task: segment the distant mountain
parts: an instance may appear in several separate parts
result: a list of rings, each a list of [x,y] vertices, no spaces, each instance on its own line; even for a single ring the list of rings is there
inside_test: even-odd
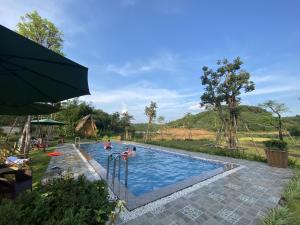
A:
[[[276,121],[276,117],[273,117],[271,113],[259,107],[246,105],[242,105],[238,107],[239,109],[239,121],[238,119],[239,130],[245,130],[245,123],[251,131],[258,131],[256,130],[266,131],[275,130]],[[219,128],[220,128],[221,124],[216,111],[208,110],[203,112],[193,115],[186,116],[180,119],[175,120],[168,123],[168,126],[173,127],[187,127],[189,123],[192,128],[203,129],[214,131]],[[283,118],[285,128],[300,127],[300,116],[296,116],[292,117],[287,117]],[[148,124],[144,123],[134,124],[135,129],[139,131],[146,130]],[[159,129],[159,125],[153,123],[153,130]]]

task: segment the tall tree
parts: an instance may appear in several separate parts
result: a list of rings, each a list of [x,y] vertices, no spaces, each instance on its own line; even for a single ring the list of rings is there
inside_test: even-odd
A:
[[[43,46],[53,51],[63,55],[62,49],[63,47],[63,35],[53,23],[44,18],[39,15],[37,11],[33,11],[33,12],[25,14],[25,16],[21,16],[21,21],[17,25],[17,32],[22,35]],[[24,131],[21,138],[21,143],[20,150],[28,153],[30,145],[30,128],[31,116],[28,116],[27,122],[25,126]]]
[[[163,126],[165,122],[165,117],[163,116],[159,116],[157,120],[157,121],[160,125],[160,130],[161,138],[163,141],[163,129],[164,127]]]
[[[153,121],[156,117],[156,109],[158,108],[156,102],[151,101],[149,106],[146,106],[145,109],[145,114],[148,118],[148,122],[146,134],[146,141],[148,141],[149,137],[149,130]]]
[[[265,109],[267,109],[271,111],[272,113],[277,115],[278,121],[278,125],[277,127],[280,141],[281,140],[283,140],[283,135],[282,118],[282,113],[287,112],[288,110],[288,108],[283,103],[279,103],[273,100],[270,100],[260,105],[259,106]]]
[[[124,127],[125,133],[125,139],[128,139],[129,138],[129,134],[128,134],[131,123],[131,121],[135,118],[131,115],[126,111],[127,112],[124,112],[122,113],[121,122],[123,129]]]
[[[64,55],[63,50],[62,52],[63,44],[63,35],[61,31],[51,22],[45,18],[43,18],[39,15],[37,11],[33,11],[33,12],[25,14],[25,16],[21,16],[21,20],[17,25],[17,32],[22,35],[43,46],[53,51],[62,55]]]
[[[217,61],[217,65],[219,66],[215,71],[207,67],[208,66],[203,67],[203,74],[201,77],[202,85],[206,86],[205,87],[204,92],[201,97],[201,106],[211,106],[218,111],[219,116],[221,120],[225,126],[225,134],[227,142],[229,148],[237,148],[237,126],[238,110],[237,106],[239,105],[241,99],[240,96],[242,91],[246,92],[245,93],[253,91],[255,88],[254,82],[250,81],[250,74],[246,71],[241,69],[242,62],[238,56],[233,62],[229,62],[227,59]],[[223,104],[226,104],[229,113],[228,117],[225,111],[224,113],[224,108]]]

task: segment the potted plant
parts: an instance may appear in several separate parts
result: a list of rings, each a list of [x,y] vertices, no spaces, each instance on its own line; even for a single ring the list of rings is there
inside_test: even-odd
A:
[[[287,168],[288,166],[288,157],[287,144],[285,141],[279,140],[270,140],[264,142],[265,147],[265,151],[268,164],[270,166],[283,168]]]

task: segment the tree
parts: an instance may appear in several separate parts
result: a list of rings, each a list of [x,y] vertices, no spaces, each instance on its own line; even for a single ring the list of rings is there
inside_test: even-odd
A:
[[[163,125],[165,121],[165,117],[163,116],[159,116],[157,120],[157,121],[160,125],[160,130],[161,138],[163,141]]]
[[[267,109],[271,110],[272,113],[277,115],[278,119],[278,125],[277,127],[279,135],[279,139],[282,140],[283,140],[282,121],[282,113],[287,112],[288,110],[288,108],[283,103],[279,103],[273,100],[270,100],[260,105],[259,106],[265,109]]]
[[[219,66],[215,71],[210,69],[206,66],[203,67],[203,74],[201,77],[202,85],[206,86],[204,87],[205,92],[201,95],[201,106],[211,106],[217,111],[220,118],[222,122],[225,127],[225,136],[227,141],[228,147],[233,149],[237,147],[237,128],[238,110],[237,106],[239,105],[241,99],[240,96],[242,91],[246,92],[245,93],[253,91],[255,88],[254,82],[250,81],[250,74],[246,71],[241,69],[242,62],[238,56],[231,64],[227,59],[217,61],[217,65]],[[229,116],[224,109],[224,103],[228,112]]]
[[[66,135],[74,136],[75,134],[75,128],[77,124],[78,121],[85,116],[91,114],[93,114],[94,110],[94,108],[90,105],[84,102],[79,101],[78,98],[73,98],[75,99],[64,101],[66,102],[62,102],[61,106],[61,110],[55,114],[55,115],[57,119],[58,120],[66,122],[66,125],[61,127],[60,130]]]
[[[125,131],[125,139],[128,139],[129,137],[128,131],[131,124],[131,120],[132,120],[135,118],[131,115],[126,111],[127,112],[124,112],[122,113],[121,124]]]
[[[145,114],[148,118],[148,122],[146,134],[146,141],[148,141],[149,135],[149,130],[151,125],[153,121],[156,117],[156,109],[158,108],[156,102],[151,101],[149,106],[146,106],[145,109]]]
[[[44,18],[44,19],[35,11],[31,12],[33,13],[28,13],[21,17],[21,21],[17,25],[17,32],[22,35],[41,45],[58,53],[63,55],[62,49],[63,45],[63,35],[53,23]],[[31,116],[28,116],[27,121],[25,125],[24,130],[22,134],[21,141],[20,151],[24,151],[27,155],[30,145],[30,128]]]
[[[43,46],[59,54],[64,55],[62,51],[63,45],[63,35],[54,24],[46,19],[41,17],[38,13],[37,11],[33,11],[33,12],[25,14],[25,16],[21,16],[21,20],[22,21],[17,24],[17,32],[22,35]]]
[[[191,132],[192,124],[192,115],[191,113],[187,113],[184,117],[183,120],[184,118],[184,122],[189,132],[188,137],[189,140],[193,139],[192,138],[192,130]]]

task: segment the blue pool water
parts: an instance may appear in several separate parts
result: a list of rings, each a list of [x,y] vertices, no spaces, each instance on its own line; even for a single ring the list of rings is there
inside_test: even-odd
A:
[[[187,156],[172,153],[164,151],[151,149],[137,146],[136,156],[128,158],[128,190],[136,196],[139,196],[144,194],[186,179],[193,176],[197,176],[209,171],[222,167],[224,167],[222,163],[211,162],[194,158]],[[81,146],[86,152],[106,169],[108,153],[117,152],[122,152],[127,145],[117,143],[113,143],[113,148],[110,152],[103,149],[103,143],[97,143],[95,144],[82,144]],[[124,171],[125,163],[122,159],[121,166],[121,183],[125,184],[124,180],[125,175]]]

